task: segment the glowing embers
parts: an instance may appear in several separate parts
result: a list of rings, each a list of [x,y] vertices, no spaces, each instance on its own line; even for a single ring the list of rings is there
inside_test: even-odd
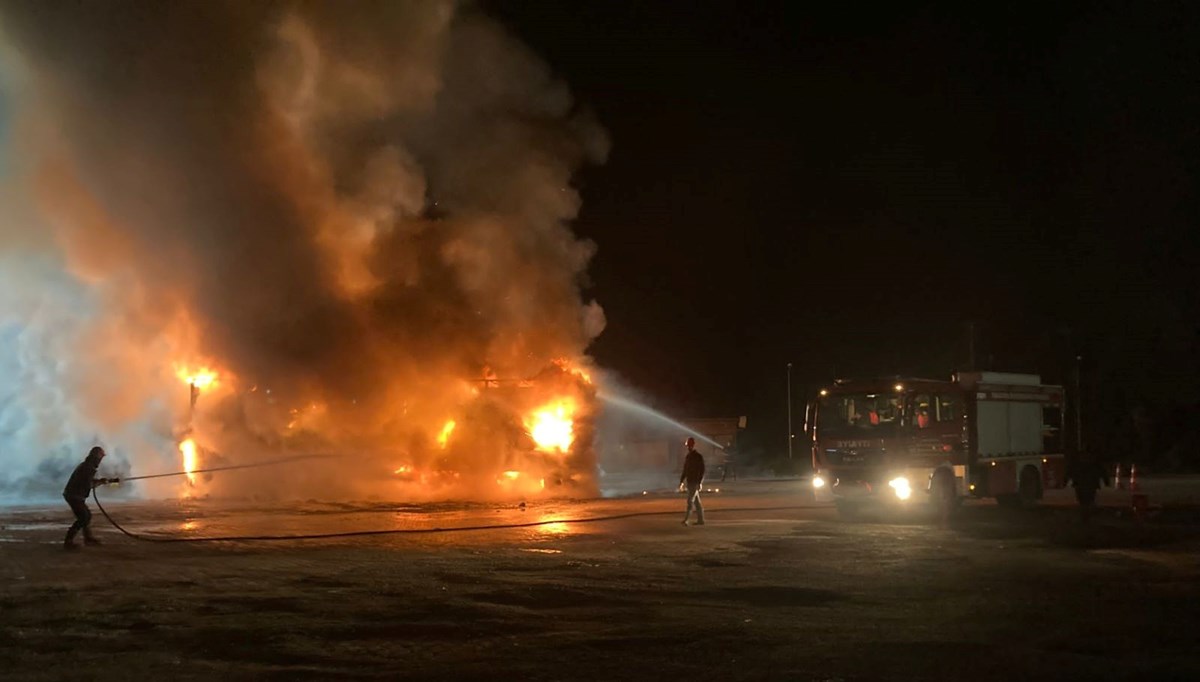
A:
[[[399,480],[407,484],[419,484],[423,487],[432,487],[437,488],[457,483],[461,478],[461,474],[455,471],[442,469],[420,469],[410,464],[402,464],[392,472]]]
[[[198,467],[198,460],[196,444],[193,439],[189,438],[179,443],[178,447],[181,455],[183,470],[186,472],[189,485],[195,486],[196,478],[194,473]]]
[[[453,420],[448,420],[442,428],[437,438],[437,441],[441,449],[446,449],[450,436],[453,432],[456,426],[456,422]]]
[[[313,431],[320,430],[322,422],[328,411],[327,407],[324,403],[313,402],[304,408],[293,408],[289,410],[289,421],[285,427],[290,431]]]
[[[538,450],[546,452],[554,452],[565,453],[569,451],[574,439],[574,422],[573,417],[575,409],[573,402],[563,399],[549,404],[534,411],[525,421],[525,425]]]
[[[508,470],[500,473],[495,479],[496,485],[507,494],[530,495],[536,495],[542,493],[546,487],[545,479],[536,474],[514,470]]]

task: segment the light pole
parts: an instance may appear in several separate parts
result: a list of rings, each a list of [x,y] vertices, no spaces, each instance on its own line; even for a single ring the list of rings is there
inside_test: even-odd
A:
[[[1081,367],[1083,359],[1081,355],[1077,355],[1075,359],[1075,414],[1076,444],[1076,453],[1082,453],[1083,449],[1082,414],[1081,403],[1082,405],[1081,380]]]
[[[792,460],[793,442],[794,439],[792,425],[792,410],[791,383],[790,379],[791,375],[792,363],[787,363],[787,395],[788,429],[788,452],[789,460]]]

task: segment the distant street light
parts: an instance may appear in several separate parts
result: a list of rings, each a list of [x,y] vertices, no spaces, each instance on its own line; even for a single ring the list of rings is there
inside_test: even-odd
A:
[[[792,418],[791,375],[792,362],[787,364],[787,399],[788,433],[788,450],[789,460],[792,460],[794,433],[793,435]]]

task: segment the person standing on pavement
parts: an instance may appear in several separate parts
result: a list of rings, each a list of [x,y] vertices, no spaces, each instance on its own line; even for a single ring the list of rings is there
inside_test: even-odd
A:
[[[703,457],[695,448],[695,439],[690,437],[685,441],[688,450],[680,480],[680,489],[686,489],[687,499],[687,505],[685,515],[682,524],[687,526],[694,505],[696,511],[697,519],[696,525],[705,525],[703,507],[700,498],[705,472],[705,465]]]
[[[106,454],[102,447],[97,446],[92,448],[87,456],[74,470],[63,491],[63,496],[75,515],[75,521],[68,530],[64,542],[64,547],[69,550],[79,549],[74,542],[75,535],[82,529],[86,546],[102,544],[93,535],[90,528],[92,515],[86,503],[87,498],[96,486],[120,481],[118,479],[96,478],[97,469]]]
[[[1107,472],[1090,454],[1083,453],[1074,459],[1068,469],[1065,483],[1073,483],[1076,498],[1079,505],[1081,519],[1083,523],[1088,523],[1095,502],[1096,494],[1102,484],[1106,486],[1111,485]]]

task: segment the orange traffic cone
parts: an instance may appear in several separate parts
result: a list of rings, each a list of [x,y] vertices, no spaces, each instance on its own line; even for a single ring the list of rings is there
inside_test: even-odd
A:
[[[1139,486],[1137,481],[1136,468],[1136,463],[1131,464],[1130,473],[1130,481],[1129,486],[1131,491],[1139,491]]]
[[[1124,488],[1121,477],[1122,469],[1121,465],[1119,462],[1115,465],[1114,478],[1114,488],[1117,490],[1123,490]]]

